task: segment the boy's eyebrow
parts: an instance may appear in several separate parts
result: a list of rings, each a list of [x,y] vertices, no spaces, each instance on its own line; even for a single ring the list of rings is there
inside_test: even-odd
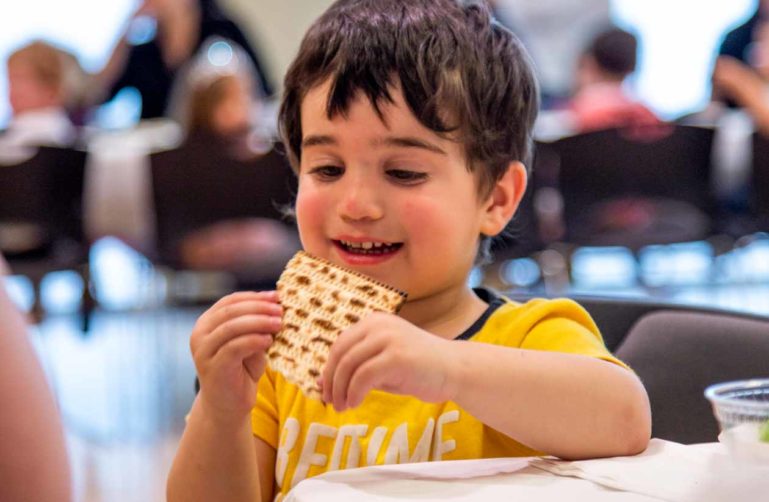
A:
[[[315,146],[332,145],[336,145],[337,143],[336,139],[331,136],[325,135],[311,135],[306,137],[302,141],[302,148],[305,148]]]
[[[445,151],[436,145],[418,138],[412,137],[388,137],[380,142],[389,146],[424,149],[438,154],[447,155]],[[379,144],[379,141],[375,142]]]
[[[418,138],[412,137],[388,137],[371,142],[373,146],[382,145],[406,148],[418,148],[427,150],[438,154],[447,155],[445,151],[436,145]],[[334,145],[338,144],[337,140],[332,136],[326,135],[311,135],[306,137],[302,141],[302,148],[317,146]]]

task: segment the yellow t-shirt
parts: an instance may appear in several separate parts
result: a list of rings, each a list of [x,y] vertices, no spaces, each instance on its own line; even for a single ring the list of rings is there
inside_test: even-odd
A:
[[[378,391],[370,392],[359,407],[339,412],[317,400],[306,398],[296,386],[286,381],[282,375],[268,368],[258,384],[257,404],[252,412],[252,432],[277,450],[275,477],[279,495],[284,495],[301,480],[327,471],[373,465],[411,462],[537,455],[535,451],[485,425],[453,402],[427,403],[415,398]],[[523,305],[497,298],[493,300],[486,314],[459,338],[509,347],[580,354],[624,365],[608,352],[594,323],[585,310],[573,301],[565,299],[550,300],[536,299]]]

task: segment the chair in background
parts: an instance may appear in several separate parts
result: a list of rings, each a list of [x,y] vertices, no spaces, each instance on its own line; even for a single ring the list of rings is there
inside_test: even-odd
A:
[[[565,296],[572,299],[586,309],[599,328],[605,344],[610,351],[615,352],[632,328],[640,319],[649,314],[660,311],[689,313],[694,314],[713,314],[727,316],[737,316],[743,319],[765,320],[763,316],[744,313],[737,313],[729,310],[667,302],[651,299],[615,297],[595,295],[578,294]],[[519,293],[514,291],[503,293],[506,297],[518,302],[523,303],[538,296],[527,293]]]
[[[753,231],[769,232],[769,139],[757,132],[752,135],[752,154],[751,198],[750,205],[753,222]]]
[[[698,240],[707,237],[710,231],[713,202],[710,187],[710,156],[714,133],[712,129],[675,125],[665,125],[647,128],[625,129],[612,129],[581,134],[561,139],[551,143],[538,143],[537,148],[543,151],[534,170],[542,170],[556,181],[556,187],[563,199],[563,218],[566,233],[565,240],[576,245],[607,246],[620,245],[636,250],[646,245]]]
[[[616,350],[616,355],[634,369],[645,385],[650,398],[652,414],[652,435],[656,437],[686,444],[717,441],[718,427],[710,406],[703,393],[707,386],[719,382],[769,376],[769,319],[734,314],[659,310],[645,315],[634,325]]]
[[[296,179],[287,160],[279,145],[261,156],[245,160],[228,155],[209,142],[191,141],[176,149],[152,154],[150,160],[156,220],[156,251],[153,261],[177,271],[186,269],[180,253],[182,240],[191,233],[223,221],[250,218],[284,219],[283,210],[292,204],[296,191]]]
[[[40,147],[32,157],[17,164],[0,166],[0,247],[8,262],[13,273],[27,276],[32,282],[35,291],[33,313],[38,320],[42,317],[42,308],[40,300],[40,285],[44,276],[50,272],[71,269],[81,274],[84,284],[81,308],[83,316],[83,327],[87,331],[89,315],[95,304],[90,292],[90,277],[88,265],[89,245],[83,233],[82,201],[86,153],[75,149],[52,147]]]

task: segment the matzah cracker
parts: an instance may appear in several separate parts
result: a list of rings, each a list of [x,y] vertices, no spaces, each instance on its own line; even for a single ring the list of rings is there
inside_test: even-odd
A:
[[[287,380],[297,385],[307,396],[319,399],[321,395],[317,380],[328,358],[331,346],[342,330],[354,324],[368,314],[377,311],[395,313],[406,299],[406,294],[357,272],[345,269],[300,250],[288,263],[276,284],[283,311],[283,324],[267,353],[269,366],[284,375]]]

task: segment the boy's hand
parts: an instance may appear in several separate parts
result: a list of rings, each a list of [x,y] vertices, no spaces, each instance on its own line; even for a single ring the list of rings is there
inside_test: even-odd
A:
[[[276,291],[266,292],[242,292],[229,295],[221,299],[201,316],[193,329],[190,344],[201,387],[200,400],[216,415],[230,419],[238,419],[247,415],[255,403],[257,382],[264,371],[266,363],[265,352],[272,342],[273,336],[280,329],[282,311]]]
[[[454,395],[454,384],[451,380],[451,371],[455,344],[416,327],[407,321],[395,315],[375,312],[343,332],[332,346],[328,361],[320,378],[323,400],[339,411],[359,405],[370,390],[377,389],[393,393],[411,395],[428,402],[438,402],[448,400]]]

